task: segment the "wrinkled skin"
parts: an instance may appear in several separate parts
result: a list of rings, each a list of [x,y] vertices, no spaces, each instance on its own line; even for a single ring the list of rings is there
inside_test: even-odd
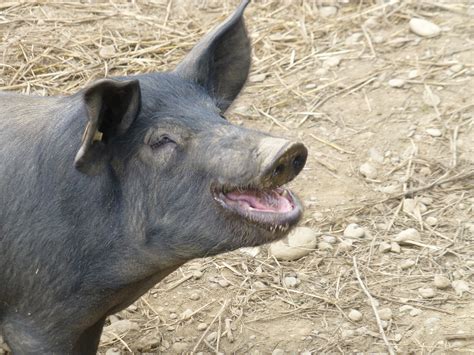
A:
[[[304,166],[307,152],[303,145],[230,124],[222,115],[240,91],[247,77],[250,63],[250,49],[242,17],[245,1],[229,19],[203,39],[173,72],[149,74],[99,81],[72,96],[43,98],[4,93],[0,97],[0,259],[0,331],[14,353],[95,354],[105,318],[126,307],[168,274],[190,259],[221,253],[245,246],[260,245],[283,237],[302,215],[297,197],[275,188],[294,178]],[[267,208],[255,191],[266,191],[274,197],[267,210],[261,212],[249,207]]]

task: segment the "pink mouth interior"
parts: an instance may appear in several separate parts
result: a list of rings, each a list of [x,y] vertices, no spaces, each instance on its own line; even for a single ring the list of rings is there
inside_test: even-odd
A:
[[[272,212],[285,213],[293,210],[294,206],[283,189],[274,189],[276,190],[260,191],[249,190],[239,191],[233,191],[226,194],[227,199],[239,204],[240,207],[245,209],[256,210],[263,212]]]

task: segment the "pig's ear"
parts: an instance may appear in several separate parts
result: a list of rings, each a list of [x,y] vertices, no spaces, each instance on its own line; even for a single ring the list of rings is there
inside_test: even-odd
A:
[[[83,132],[81,145],[75,157],[74,165],[79,171],[91,175],[98,174],[109,156],[109,149],[107,149],[107,144],[116,137],[124,134],[134,121],[139,111],[141,102],[140,93],[140,88],[138,80],[124,81],[119,81],[104,79],[93,84],[80,93],[82,99],[85,106],[88,119]]]
[[[204,87],[207,91],[216,101],[222,112],[226,110],[239,93],[243,86],[248,76],[250,65],[251,49],[242,14],[250,0],[243,0],[235,12],[220,25],[205,36],[198,43],[177,67],[174,71],[182,77],[195,82]]]

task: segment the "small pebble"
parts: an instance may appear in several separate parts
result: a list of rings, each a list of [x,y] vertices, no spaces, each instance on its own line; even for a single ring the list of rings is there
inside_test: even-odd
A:
[[[318,249],[322,251],[332,250],[333,248],[333,246],[331,244],[324,241],[322,241],[318,243]]]
[[[202,278],[203,274],[200,270],[194,270],[192,274],[193,278],[197,280],[198,279]]]
[[[261,73],[263,74],[256,74],[249,77],[249,82],[255,83],[262,82],[266,79],[267,75],[266,73]]]
[[[409,228],[407,229],[402,231],[398,233],[394,240],[395,242],[402,243],[408,241],[420,241],[421,239],[419,232],[415,229],[413,228]]]
[[[313,250],[314,250],[317,244],[316,233],[314,229],[307,227],[295,227],[285,239],[272,243],[269,248],[269,254],[275,256],[279,260],[284,260],[289,261],[298,259],[309,254]]]
[[[343,233],[343,236],[347,238],[361,238],[365,236],[365,230],[357,224],[355,223],[350,223],[345,229]]]
[[[402,313],[413,310],[414,308],[413,306],[409,305],[403,305],[399,308],[399,312]]]
[[[344,329],[342,330],[341,331],[341,337],[344,339],[346,339],[354,336],[355,335],[355,331],[351,329]]]
[[[398,253],[398,255],[401,251],[401,248],[399,244],[395,242],[392,242],[391,245],[391,252]]]
[[[422,310],[417,308],[414,308],[409,312],[410,316],[414,317],[420,315],[422,312]]]
[[[380,242],[379,248],[380,252],[385,253],[390,251],[391,249],[391,244],[386,242],[382,242],[381,244]]]
[[[105,355],[120,355],[121,353],[120,349],[116,348],[109,348],[105,353]]]
[[[333,56],[335,57],[330,57],[323,62],[323,66],[330,68],[335,67],[336,67],[340,64],[341,60],[341,58],[337,56]]]
[[[383,308],[378,310],[378,314],[380,319],[388,321],[392,318],[392,310],[389,308]]]
[[[190,299],[193,300],[198,300],[200,299],[200,295],[197,293],[193,293],[190,295]]]
[[[436,296],[436,292],[435,289],[431,288],[419,288],[418,291],[422,298],[432,298]]]
[[[323,213],[319,212],[314,212],[316,213],[312,213],[314,214],[312,215],[315,220],[317,221],[321,221],[325,218],[324,217]]]
[[[416,263],[415,261],[411,259],[406,259],[408,260],[403,260],[400,264],[400,268],[403,270],[413,267]]]
[[[252,257],[256,257],[260,252],[260,247],[245,247],[238,249],[244,254],[246,254]]]
[[[99,51],[99,55],[103,58],[109,58],[113,57],[116,53],[116,51],[114,45],[103,46]]]
[[[319,8],[319,13],[321,17],[331,17],[336,15],[337,13],[337,7],[333,6],[325,6]]]
[[[172,347],[171,347],[174,353],[181,353],[185,352],[188,348],[188,343],[182,342],[177,342],[173,344]]]
[[[441,289],[445,289],[452,285],[451,284],[450,280],[445,276],[443,275],[435,275],[434,278],[434,284],[436,288]]]
[[[362,313],[357,310],[353,309],[349,312],[348,316],[350,319],[357,322],[361,320],[363,316],[362,317]]]
[[[285,286],[289,288],[293,288],[297,286],[300,282],[296,277],[290,276],[288,276],[284,278],[283,282]]]
[[[370,159],[378,163],[383,163],[384,161],[384,157],[377,148],[373,147],[369,149],[369,155]]]
[[[426,37],[428,38],[437,36],[441,33],[440,27],[433,23],[429,21],[422,19],[416,18],[412,18],[409,23],[410,30],[416,34],[422,37]]]
[[[267,287],[263,282],[259,281],[256,281],[253,283],[253,287],[256,289],[263,290],[261,289],[266,289]]]
[[[389,80],[388,83],[389,86],[395,88],[403,88],[406,82],[404,79],[394,78]]]
[[[423,102],[427,105],[433,107],[435,107],[439,105],[441,101],[440,97],[432,92],[430,89],[426,88],[423,93]]]
[[[345,44],[351,46],[349,45],[354,45],[358,43],[362,40],[363,36],[363,33],[359,32],[357,32],[350,35],[350,36],[346,38],[345,43]]]
[[[386,329],[388,327],[389,323],[387,321],[383,320],[380,321],[382,322],[380,322],[383,329]]]
[[[411,79],[415,79],[419,74],[418,70],[414,69],[408,72],[408,78]]]
[[[459,63],[457,64],[455,64],[450,67],[449,68],[450,71],[454,73],[457,73],[463,69],[463,65]]]
[[[225,288],[229,286],[230,284],[230,282],[225,279],[219,279],[218,283],[221,287]]]
[[[365,177],[369,179],[376,179],[377,175],[378,175],[377,170],[373,165],[367,162],[366,162],[359,167],[359,172]]]
[[[186,320],[191,318],[193,314],[193,313],[192,309],[186,309],[181,315],[181,319]]]
[[[438,222],[437,218],[432,216],[428,216],[425,220],[426,224],[430,225],[431,226],[435,226]]]
[[[382,35],[380,34],[378,34],[373,37],[373,42],[376,44],[380,44],[385,42],[385,37]]]
[[[461,296],[462,296],[464,292],[469,292],[469,285],[466,281],[462,280],[456,280],[452,282],[452,286],[455,291],[456,295]]]
[[[178,317],[179,316],[175,313],[171,313],[169,316],[170,319],[177,319]]]
[[[398,333],[394,335],[394,339],[396,343],[397,341],[397,343],[401,341],[403,337],[402,334]]]
[[[328,235],[324,235],[320,238],[325,242],[331,244],[335,244],[337,240],[336,237]]]
[[[216,332],[212,332],[206,336],[206,340],[210,343],[212,343],[217,339],[218,333]]]
[[[197,330],[202,331],[206,330],[208,326],[208,324],[206,323],[199,323],[197,326]]]
[[[442,134],[441,130],[440,130],[436,128],[428,128],[427,130],[426,128],[426,132],[431,136],[434,137],[438,137],[442,136]]]

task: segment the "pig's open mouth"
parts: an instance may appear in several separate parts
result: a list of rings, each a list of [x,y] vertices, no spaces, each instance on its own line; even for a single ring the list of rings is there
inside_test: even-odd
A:
[[[213,188],[212,190],[214,199],[224,208],[257,225],[273,232],[283,232],[287,230],[298,222],[302,214],[302,207],[297,197],[291,193],[291,191],[283,187],[278,187],[271,189],[241,188],[225,189],[227,188]]]

